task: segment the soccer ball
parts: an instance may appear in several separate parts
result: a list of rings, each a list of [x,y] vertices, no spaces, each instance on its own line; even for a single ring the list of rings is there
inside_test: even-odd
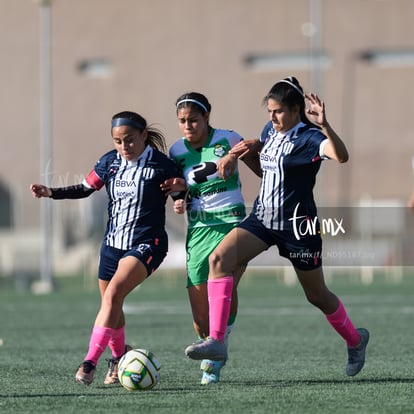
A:
[[[143,349],[133,349],[122,356],[118,364],[118,377],[120,382],[123,387],[130,391],[137,391],[150,390],[158,383],[160,376],[160,370],[161,366],[159,361],[151,351]]]

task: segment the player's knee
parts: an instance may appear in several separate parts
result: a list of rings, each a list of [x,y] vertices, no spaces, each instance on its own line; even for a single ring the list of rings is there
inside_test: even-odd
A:
[[[315,295],[308,294],[310,295],[306,295],[306,297],[309,303],[319,308],[321,303],[319,298]]]
[[[120,293],[116,291],[111,289],[107,289],[102,299],[102,306],[110,309],[122,307],[124,296],[120,294]]]
[[[209,259],[209,267],[211,272],[214,273],[223,273],[225,264],[223,257],[219,252],[214,251],[210,254]]]
[[[306,292],[306,297],[309,303],[323,311],[324,313],[327,308],[330,308],[331,302],[331,298],[327,291],[313,291],[309,292]]]

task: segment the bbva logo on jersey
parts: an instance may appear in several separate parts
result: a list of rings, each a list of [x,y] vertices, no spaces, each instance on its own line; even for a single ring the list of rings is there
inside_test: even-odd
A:
[[[116,180],[115,181],[115,187],[127,188],[132,187],[136,187],[137,185],[138,184],[134,181],[130,180],[122,180],[118,179]]]

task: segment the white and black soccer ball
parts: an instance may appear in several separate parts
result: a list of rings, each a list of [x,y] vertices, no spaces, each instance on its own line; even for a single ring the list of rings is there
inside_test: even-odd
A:
[[[159,382],[161,364],[151,351],[143,349],[132,349],[122,356],[118,364],[118,377],[120,382],[123,387],[130,391],[142,391],[151,389]]]

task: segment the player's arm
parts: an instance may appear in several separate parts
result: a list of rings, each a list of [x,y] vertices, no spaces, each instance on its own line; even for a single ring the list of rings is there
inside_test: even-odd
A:
[[[344,163],[348,161],[349,155],[346,146],[330,125],[326,122],[321,128],[322,131],[327,138],[327,142],[325,144],[323,148],[323,155],[329,158],[329,159],[333,159],[340,163]]]
[[[221,158],[217,161],[217,169],[222,178],[225,180],[233,175],[236,169],[237,165],[237,156],[236,156],[230,152]]]
[[[33,197],[38,198],[45,197],[55,199],[78,199],[87,197],[96,190],[90,187],[89,187],[83,183],[79,184],[66,187],[52,188],[46,186],[41,184],[31,184],[30,187]]]
[[[166,196],[170,195],[174,201],[180,199],[184,199],[186,195],[187,186],[186,185],[185,179],[181,177],[174,177],[166,180],[162,183],[161,182],[160,188],[165,192]]]
[[[257,176],[262,177],[262,172],[260,164],[260,160],[259,156],[263,145],[262,144],[259,139],[251,139],[247,140],[244,140],[240,142],[233,147],[230,152],[232,154],[245,163],[248,168],[254,172]]]
[[[104,184],[104,182],[99,176],[93,168],[83,181],[82,183],[65,187],[52,188],[41,184],[31,184],[30,187],[33,197],[38,198],[46,197],[54,199],[79,199],[87,197],[93,193],[93,192],[102,188]]]
[[[186,183],[184,178],[180,177],[174,177],[166,180],[160,185],[161,188],[165,193],[167,197],[169,194],[174,201],[173,207],[173,211],[177,214],[183,214],[186,210],[186,199],[187,193],[186,189],[187,189]]]
[[[341,163],[347,162],[349,158],[349,155],[346,147],[344,143],[328,122],[325,113],[325,103],[315,94],[311,93],[304,96],[308,100],[309,106],[306,111],[306,113],[311,122],[320,126],[322,131],[327,138],[327,142],[323,143],[323,155],[331,159],[333,159]]]

